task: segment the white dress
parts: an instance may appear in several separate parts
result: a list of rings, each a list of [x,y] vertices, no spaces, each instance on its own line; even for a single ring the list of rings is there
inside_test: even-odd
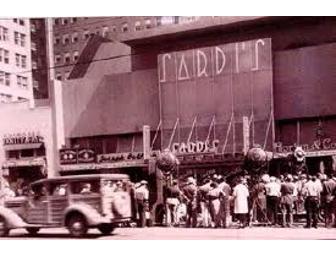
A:
[[[242,184],[239,184],[234,188],[233,192],[234,200],[234,213],[237,214],[247,214],[248,212],[248,200],[249,192],[246,186]]]

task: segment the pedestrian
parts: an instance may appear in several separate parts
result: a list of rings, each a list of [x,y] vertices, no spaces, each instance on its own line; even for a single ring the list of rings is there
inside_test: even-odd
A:
[[[211,189],[212,189],[210,185],[211,185],[212,181],[208,178],[207,178],[203,181],[203,185],[199,187],[198,192],[198,198],[200,206],[201,212],[201,223],[203,227],[210,227],[212,224],[212,220],[210,212],[210,207],[208,194]]]
[[[266,190],[265,186],[269,181],[269,175],[265,175],[260,178],[260,180],[252,187],[251,191],[251,195],[252,207],[251,205],[252,217],[251,222],[261,223],[266,224],[268,223],[267,213],[266,206]]]
[[[214,227],[217,228],[221,227],[221,210],[220,212],[221,206],[221,199],[223,195],[222,189],[219,186],[217,182],[212,182],[210,185],[211,188],[208,194],[210,208],[210,212],[212,217],[213,224],[214,222]]]
[[[148,182],[144,180],[142,180],[135,188],[135,198],[137,211],[138,219],[138,226],[144,228],[142,227],[146,227],[146,220],[147,222],[146,211],[148,214],[149,208],[149,203],[148,205],[149,197],[149,191],[147,186],[148,184]]]
[[[303,191],[302,191],[305,198],[305,203],[306,217],[307,223],[305,227],[306,228],[310,228],[312,225],[315,229],[316,228],[318,227],[317,222],[318,224],[318,212],[320,197],[321,190],[321,186],[317,181],[317,177],[315,176],[309,176],[309,181],[305,183],[303,187]]]
[[[249,192],[247,187],[245,183],[245,178],[241,177],[240,176],[238,184],[234,187],[233,191],[234,205],[234,212],[236,216],[236,217],[239,221],[239,227],[244,229],[247,225],[248,206],[248,202]]]
[[[231,223],[230,204],[230,199],[231,193],[232,191],[230,186],[226,181],[224,177],[220,176],[219,181],[219,189],[222,191],[220,212],[221,218],[221,226],[225,228],[229,227],[230,223]]]
[[[270,182],[265,185],[266,191],[266,198],[267,212],[267,216],[273,226],[276,226],[278,221],[277,222],[279,204],[280,194],[281,196],[280,189],[281,185],[277,182],[276,177],[272,176],[270,178]]]
[[[189,227],[193,227],[193,228],[197,226],[197,195],[198,191],[196,183],[196,180],[192,177],[188,177],[186,185],[183,188],[183,194],[187,201],[187,219],[186,226]]]
[[[292,227],[293,223],[293,209],[294,205],[293,196],[295,188],[291,174],[286,176],[285,181],[281,186],[281,190],[280,188],[281,196],[280,205],[282,216],[282,227]],[[287,218],[288,215],[288,220]]]
[[[324,202],[325,216],[325,228],[329,228],[335,224],[335,206],[334,199],[335,201],[336,183],[334,178],[328,178],[325,182],[324,181],[322,187],[323,185],[321,196],[321,200],[325,201]]]
[[[172,181],[172,186],[171,186],[167,188],[166,201],[166,214],[167,226],[177,226],[180,224],[179,223],[177,215],[177,209],[181,201],[182,197],[182,192],[179,188],[177,179]]]

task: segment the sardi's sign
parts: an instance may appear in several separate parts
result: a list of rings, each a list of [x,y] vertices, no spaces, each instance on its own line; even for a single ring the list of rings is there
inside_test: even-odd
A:
[[[295,143],[296,144],[290,145],[284,145],[280,142],[275,143],[275,151],[279,153],[288,153],[294,151],[294,150],[297,146],[301,146],[303,150],[307,152],[311,151],[328,150],[336,150],[336,142],[332,141],[331,138],[326,138],[324,139],[316,140],[311,144],[301,144],[299,145]]]
[[[3,138],[3,145],[23,144],[29,144],[38,143],[42,143],[44,140],[42,136],[41,136],[39,132],[23,132],[21,133],[5,134]]]
[[[191,142],[183,143],[185,142],[177,143],[173,143],[172,146],[172,152],[175,153],[179,154],[190,153],[198,153],[213,152],[217,152],[218,147],[219,143],[219,140],[216,139],[211,142],[210,141],[202,142],[204,141]]]

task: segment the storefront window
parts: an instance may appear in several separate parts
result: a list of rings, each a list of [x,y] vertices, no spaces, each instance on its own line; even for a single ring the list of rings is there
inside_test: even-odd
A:
[[[19,151],[15,150],[13,151],[8,151],[8,159],[19,159]]]
[[[21,157],[34,157],[34,150],[32,149],[24,149],[26,150],[22,150],[21,153]]]

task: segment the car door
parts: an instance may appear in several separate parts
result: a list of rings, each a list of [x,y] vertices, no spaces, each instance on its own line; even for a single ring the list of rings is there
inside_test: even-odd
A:
[[[49,198],[49,222],[52,224],[62,224],[65,209],[67,208],[69,204],[68,200],[69,190],[68,184],[65,182],[59,182],[57,183],[50,183],[49,188],[50,193]]]
[[[29,197],[27,205],[27,217],[26,219],[28,223],[37,224],[47,224],[48,222],[48,195],[46,185],[45,183],[40,183],[31,187],[32,193]]]

